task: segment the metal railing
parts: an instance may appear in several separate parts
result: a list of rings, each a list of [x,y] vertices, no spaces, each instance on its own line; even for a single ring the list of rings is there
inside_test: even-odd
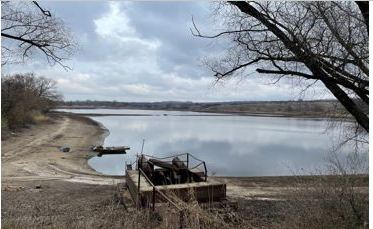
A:
[[[180,206],[173,201],[164,193],[157,188],[152,182],[141,168],[138,168],[138,188],[137,205],[137,209],[139,209],[142,207],[141,198],[141,191],[140,187],[141,175],[144,176],[144,177],[151,186],[152,188],[152,210],[155,211],[156,197],[158,193],[162,198],[179,212],[179,228],[182,229],[184,225],[184,215],[185,210]]]
[[[136,168],[138,171],[138,181],[136,206],[138,210],[139,209],[146,206],[151,208],[154,212],[155,210],[156,202],[156,198],[161,198],[168,203],[174,208],[178,211],[179,217],[179,228],[184,228],[184,219],[186,210],[176,203],[156,186],[146,174],[139,165],[140,162],[142,165],[142,157],[140,161],[138,157],[135,162],[131,163],[131,167],[137,163]],[[203,164],[203,169],[205,181],[207,181],[207,170],[205,161],[199,159],[188,153],[183,153],[175,155],[164,157],[156,157],[151,155],[141,154],[145,157],[161,160],[165,162],[172,162],[172,160],[166,161],[163,160],[177,157],[186,156],[186,160],[179,160],[182,162],[186,163],[186,169],[190,170],[194,169],[198,169]],[[142,175],[152,188],[151,205],[149,204],[149,200],[147,196],[145,205],[142,201],[141,184],[141,177]],[[194,160],[199,162],[191,167],[191,163],[190,158],[194,159]],[[148,161],[153,164],[152,162]]]

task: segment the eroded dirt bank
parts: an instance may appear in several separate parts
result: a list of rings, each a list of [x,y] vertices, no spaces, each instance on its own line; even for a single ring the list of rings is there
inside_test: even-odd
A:
[[[2,142],[2,164],[1,168],[2,172],[1,212],[2,228],[98,228],[103,226],[107,228],[116,227],[116,222],[109,218],[105,212],[113,217],[123,213],[123,207],[116,202],[114,196],[116,189],[115,183],[125,180],[121,177],[111,177],[100,174],[88,166],[87,159],[96,154],[90,151],[90,145],[101,144],[107,134],[105,129],[101,128],[98,124],[87,118],[75,116],[59,115],[52,115],[49,121],[11,134],[7,133]],[[63,153],[58,148],[62,146],[72,147],[70,153]]]
[[[87,160],[96,154],[90,150],[91,145],[100,144],[104,140],[105,130],[93,121],[85,117],[61,115],[52,115],[49,122],[33,126],[16,133],[2,141],[2,182],[5,187],[8,182],[19,181],[61,180],[65,181],[95,184],[114,184],[123,178],[108,177],[100,174],[89,167]],[[70,152],[65,153],[58,150],[62,146],[67,146],[71,148]]]

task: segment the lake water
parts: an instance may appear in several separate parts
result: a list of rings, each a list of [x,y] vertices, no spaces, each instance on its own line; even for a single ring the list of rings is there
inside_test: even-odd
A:
[[[124,114],[145,114],[151,116],[96,116],[90,117],[103,124],[110,132],[104,143],[107,146],[127,145],[131,148],[126,155],[106,155],[100,158],[96,157],[89,160],[90,166],[101,173],[113,175],[124,175],[125,164],[134,161],[137,153],[141,152],[142,142],[145,138],[144,153],[157,156],[166,156],[178,153],[188,152],[201,159],[206,161],[208,173],[223,176],[268,176],[291,175],[311,171],[322,166],[329,151],[339,143],[340,130],[330,130],[326,131],[329,121],[324,120],[291,118],[218,115],[207,116],[203,113],[171,111],[123,110],[95,109],[97,110],[60,110],[78,113]],[[347,145],[341,152],[347,153],[350,149]]]

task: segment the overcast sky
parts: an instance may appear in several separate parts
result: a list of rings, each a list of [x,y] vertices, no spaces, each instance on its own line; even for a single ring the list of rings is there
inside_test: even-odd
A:
[[[202,63],[201,59],[207,56],[218,55],[224,50],[226,43],[194,37],[190,31],[193,16],[200,29],[208,33],[219,31],[217,24],[212,16],[211,3],[203,2],[94,2],[87,1],[46,2],[40,1],[41,5],[63,20],[72,31],[79,46],[79,50],[67,64],[73,69],[68,72],[59,66],[49,66],[45,60],[33,59],[22,65],[8,65],[3,68],[3,73],[24,72],[34,72],[38,75],[49,77],[57,81],[58,88],[64,96],[65,100],[87,100],[148,101],[229,101],[278,100],[315,99],[322,98],[319,93],[325,94],[323,89],[318,87],[316,91],[312,90],[302,97],[299,88],[293,89],[293,85],[285,82],[273,86],[268,79],[264,81],[254,73],[249,77],[233,79],[216,84],[212,73]]]

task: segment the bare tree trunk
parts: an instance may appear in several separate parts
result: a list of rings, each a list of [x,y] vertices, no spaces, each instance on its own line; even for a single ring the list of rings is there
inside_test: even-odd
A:
[[[337,85],[336,84],[321,80],[324,84],[329,90],[339,101],[346,109],[350,114],[354,116],[357,122],[368,132],[369,132],[369,118],[365,114],[348,95]]]
[[[338,83],[325,72],[322,65],[316,56],[311,53],[305,48],[302,47],[302,43],[298,41],[296,37],[290,38],[275,24],[269,20],[263,15],[254,7],[250,3],[242,1],[230,1],[230,4],[234,5],[239,8],[240,11],[255,18],[259,21],[271,31],[276,37],[280,39],[285,46],[287,48],[293,53],[294,53],[296,57],[302,61],[313,74],[313,77],[321,80],[324,84],[330,91],[340,102],[346,109],[367,132],[369,132],[369,120],[368,116],[364,112],[355,102],[353,98],[349,97],[345,91],[338,85]]]

